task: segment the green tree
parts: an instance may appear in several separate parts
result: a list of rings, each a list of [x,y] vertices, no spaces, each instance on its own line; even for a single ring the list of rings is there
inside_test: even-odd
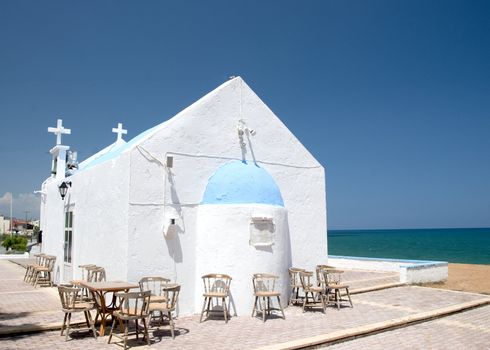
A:
[[[25,237],[15,236],[10,236],[12,237],[8,237],[2,242],[2,246],[6,248],[7,250],[12,249],[10,250],[21,252],[25,252],[27,248],[27,244],[28,242],[26,238]]]

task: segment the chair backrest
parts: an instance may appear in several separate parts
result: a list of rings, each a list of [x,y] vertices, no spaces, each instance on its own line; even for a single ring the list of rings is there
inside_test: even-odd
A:
[[[290,282],[290,286],[293,287],[297,287],[302,284],[301,283],[299,277],[299,272],[304,271],[306,270],[299,268],[292,267],[288,269]]]
[[[202,276],[204,287],[205,293],[214,292],[220,293],[224,293],[228,295],[231,282],[232,278],[225,274],[208,274],[203,276]]]
[[[325,282],[323,270],[325,269],[332,268],[331,266],[325,265],[317,265],[316,268],[316,276],[317,282],[320,286],[320,284],[325,284]]]
[[[36,253],[38,254],[33,254],[34,258],[35,256],[36,261],[36,265],[42,265],[43,259],[43,257],[46,255],[43,253]]]
[[[135,316],[139,317],[144,318],[148,317],[149,313],[149,308],[151,292],[149,291],[142,292],[118,292],[114,294],[119,298],[120,309],[120,313],[125,316]]]
[[[87,273],[86,278],[86,279],[88,282],[92,282],[94,281],[94,277],[93,276],[96,270],[100,268],[96,265],[91,265],[93,266],[86,266],[85,269]]]
[[[166,284],[170,283],[170,279],[164,278],[165,277],[153,276],[148,276],[140,279],[139,283],[140,289],[141,291],[145,291],[150,290],[152,295],[156,295],[158,296],[162,294],[162,289]]]
[[[106,279],[106,273],[104,268],[102,267],[96,267],[90,269],[90,274],[87,278],[88,282],[98,282],[105,281]]]
[[[276,282],[279,278],[278,276],[272,274],[264,273],[253,274],[253,283],[254,291],[255,293],[260,292],[275,292]]]
[[[175,309],[178,299],[179,294],[181,289],[181,285],[175,285],[171,287],[163,287],[162,292],[166,299],[166,308],[171,311]]]
[[[81,289],[73,287],[65,286],[58,286],[58,290],[63,310],[64,309],[69,310],[67,309],[72,309],[75,307],[75,303],[79,298],[78,299],[78,294],[81,290]]]
[[[333,285],[340,284],[341,282],[341,276],[343,272],[342,270],[334,270],[328,269],[330,270],[324,269],[323,272],[323,277],[326,282],[327,286],[329,285]]]
[[[94,268],[97,266],[93,264],[83,264],[85,265],[81,265],[77,266],[81,269],[82,275],[82,280],[88,281],[89,270],[90,268]]]
[[[42,258],[44,258],[44,261],[43,266],[49,270],[50,271],[52,271],[54,267],[56,260],[56,256],[46,255]]]
[[[309,291],[312,286],[314,285],[313,282],[313,272],[309,271],[300,271],[299,274],[301,284],[304,291]]]

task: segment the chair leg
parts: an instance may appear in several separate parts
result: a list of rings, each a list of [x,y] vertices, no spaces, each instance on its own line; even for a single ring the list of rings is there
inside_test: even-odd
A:
[[[97,339],[97,334],[95,328],[94,323],[92,319],[90,311],[86,311],[87,315],[85,316],[88,317],[89,322],[90,326],[90,328],[92,331],[94,335],[95,339]]]
[[[135,323],[136,339],[139,340],[139,330],[138,321],[136,318]]]
[[[170,311],[169,310],[168,315],[170,325],[170,329],[172,337],[172,339],[175,339],[174,330],[174,323],[172,315],[172,312]]]
[[[283,308],[280,301],[280,296],[277,296],[277,299],[279,307],[283,316],[283,319],[285,319],[285,316]]]
[[[144,317],[142,320],[144,327],[144,334],[147,341],[147,345],[150,346],[150,343],[148,330],[148,326],[146,321],[147,321]]]
[[[266,308],[266,300],[263,296],[262,300],[263,302],[262,314],[263,322],[265,322]]]
[[[127,348],[128,329],[128,322],[126,319],[125,323],[124,332],[124,350],[128,349]]]
[[[35,271],[34,274],[32,284],[36,289],[38,277],[39,276],[39,272]]]
[[[258,297],[256,295],[255,298],[254,305],[252,313],[252,317],[254,317],[254,313],[256,312],[257,301]]]
[[[112,324],[111,329],[108,340],[108,343],[109,345],[112,338],[112,335],[115,327],[116,319],[115,317],[112,321],[113,321]]]
[[[303,313],[305,312],[305,308],[307,303],[308,303],[308,292],[305,292],[305,296],[303,302]]]
[[[339,289],[335,289],[335,298],[337,305],[338,310],[340,310],[340,291]]]
[[[326,312],[326,307],[325,294],[323,293],[319,293],[319,296],[321,300],[323,313],[325,314]]]
[[[84,315],[87,327],[90,328],[90,326],[87,314],[88,312],[89,311],[84,311]]]
[[[65,341],[69,340],[68,339],[70,325],[71,317],[71,313],[68,313],[67,326],[65,338]]]
[[[353,306],[350,295],[349,290],[350,289],[346,288],[346,292],[349,300],[349,302],[351,306],[352,309],[353,307]]]
[[[59,335],[63,336],[63,333],[66,326],[67,315],[69,314],[65,313],[63,322],[61,330],[61,334]]]
[[[208,297],[208,301],[206,311],[206,318],[210,317],[209,316],[210,310],[211,310],[212,302],[212,298],[210,297]]]
[[[224,298],[222,298],[223,311],[224,313],[225,323],[229,322],[228,321],[228,312],[226,304],[226,299]]]
[[[26,282],[27,277],[30,271],[30,267],[28,266],[26,269],[26,270],[23,281]]]
[[[200,323],[202,322],[202,318],[204,314],[206,306],[207,301],[207,297],[205,297],[204,300],[203,306],[200,319]]]

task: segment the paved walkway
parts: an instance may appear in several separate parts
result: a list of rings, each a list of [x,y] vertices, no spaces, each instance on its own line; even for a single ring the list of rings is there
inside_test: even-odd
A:
[[[363,349],[377,350],[386,349],[408,350],[421,349],[444,350],[450,349],[479,350],[477,349],[486,350],[490,349],[490,305],[478,308],[432,321],[422,323],[399,329],[384,332],[330,346],[323,348],[326,350],[340,350]]]
[[[448,291],[411,286],[406,286],[353,295],[354,308],[346,307],[339,310],[330,306],[325,314],[318,312],[310,312],[302,313],[299,307],[290,307],[286,309],[286,320],[273,318],[264,323],[247,315],[232,318],[227,325],[220,319],[213,319],[199,324],[199,316],[179,317],[176,322],[177,331],[175,340],[171,339],[168,327],[153,327],[150,332],[151,349],[162,349],[170,347],[181,349],[250,349],[362,327],[377,323],[388,323],[395,319],[419,314],[482,299],[484,295]],[[439,330],[443,329],[450,333],[453,327],[460,341],[467,341],[466,349],[487,349],[490,345],[489,334],[477,327],[490,328],[488,315],[490,306],[479,308],[452,316],[334,345],[340,349],[373,348],[378,344],[378,348],[397,348],[397,339],[407,334],[411,342],[411,348],[432,348],[432,339],[438,339],[437,345],[443,348],[453,348],[450,336],[446,339],[440,335]],[[41,322],[60,322],[63,316],[59,309],[59,301],[55,288],[35,289],[21,281],[24,273],[23,268],[8,262],[0,261],[0,328],[31,325]],[[115,345],[106,345],[108,337],[99,337],[96,341],[86,330],[80,330],[66,343],[57,330],[53,331],[0,337],[0,349],[56,349],[60,348],[79,349],[116,349]],[[375,272],[355,271],[346,271],[345,278],[354,287],[359,288],[398,281],[398,275]],[[128,344],[138,349],[147,347],[143,343],[133,341]],[[378,339],[373,337],[386,337],[386,344],[392,341],[394,345],[385,347],[383,338]]]

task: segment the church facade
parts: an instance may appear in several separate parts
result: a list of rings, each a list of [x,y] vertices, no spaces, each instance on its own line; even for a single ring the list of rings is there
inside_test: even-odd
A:
[[[237,77],[226,82],[173,117],[126,142],[121,138],[122,128],[118,125],[118,140],[72,169],[66,162],[69,147],[61,145],[61,139],[53,149],[53,175],[42,184],[41,225],[43,232],[43,252],[57,256],[55,282],[60,283],[81,277],[80,264],[95,264],[105,267],[108,280],[122,280],[136,282],[143,276],[163,276],[183,285],[179,302],[179,314],[199,313],[202,305],[202,275],[209,273],[226,273],[232,277],[231,290],[234,307],[238,314],[251,313],[253,303],[252,274],[262,272],[280,275],[279,288],[285,301],[289,292],[288,267],[295,266],[310,269],[327,260],[326,194],[324,169],[286,127],[241,78]],[[59,136],[66,131],[61,124],[51,130]],[[61,199],[59,186],[66,186],[66,195]]]

